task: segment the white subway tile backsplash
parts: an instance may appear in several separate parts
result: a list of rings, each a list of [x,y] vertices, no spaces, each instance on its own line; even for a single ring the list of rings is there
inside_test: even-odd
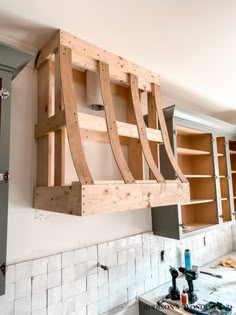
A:
[[[58,270],[60,270],[62,266],[61,261],[62,260],[61,257],[62,255],[61,254],[57,254],[57,255],[50,256],[48,259],[48,272],[52,272]]]
[[[109,309],[115,308],[116,307],[126,302],[127,300],[127,290],[127,289],[120,292],[113,295],[109,296]]]
[[[87,291],[86,291],[84,292],[83,292],[75,296],[74,300],[75,302],[75,310],[77,311],[84,308],[88,303],[87,302]]]
[[[10,283],[12,284],[7,284],[6,287],[5,291],[5,295],[0,296],[0,305],[2,304],[6,304],[11,302],[14,301],[15,297],[15,283]]]
[[[108,297],[106,297],[98,301],[98,313],[99,315],[108,311],[109,309],[109,301]]]
[[[82,248],[82,249],[75,250],[75,264],[79,264],[83,263],[87,261],[87,250],[86,248]]]
[[[34,311],[44,309],[47,305],[47,300],[46,291],[42,292],[38,294],[32,295],[32,311]]]
[[[88,306],[90,304],[92,304],[98,300],[98,288],[94,288],[87,291],[87,302]]]
[[[62,253],[62,268],[65,268],[71,266],[75,264],[75,251],[70,251],[68,252]]]
[[[62,315],[66,315],[71,314],[74,312],[75,312],[75,303],[74,299],[70,298],[69,299],[63,300],[62,303]]]
[[[98,268],[97,267],[97,262],[98,264],[97,260],[91,260],[87,262],[87,267],[86,265],[87,271],[87,275],[92,275],[96,273],[97,273]]]
[[[93,289],[98,287],[98,276],[96,272],[95,274],[89,275],[87,277],[87,290]]]
[[[47,308],[45,308],[40,310],[34,311],[33,310],[32,315],[47,315]]]
[[[31,280],[30,278],[28,279],[16,282],[15,296],[17,300],[24,297],[31,296]]]
[[[3,303],[0,302],[0,314],[8,315],[12,315],[16,313],[14,311],[15,309],[15,302]]]
[[[62,297],[62,287],[60,286],[56,287],[54,287],[48,290],[48,295],[47,299],[48,301],[48,305],[56,304],[57,303],[61,301]]]
[[[48,288],[48,283],[47,281],[48,279],[46,274],[42,274],[44,275],[40,275],[32,278],[32,294],[36,294],[40,293],[44,291]]]
[[[183,264],[183,252],[188,247],[192,252],[192,263],[200,266],[205,263],[231,251],[236,243],[236,225],[234,225],[231,232],[228,227],[221,228],[216,231],[209,232],[204,234],[180,241],[173,240],[155,236],[151,233],[144,233],[104,243],[51,256],[9,266],[6,275],[6,294],[0,297],[0,314],[9,315],[76,315],[117,314],[118,310],[125,308],[134,303],[139,295],[171,280],[169,269],[169,265],[178,266]],[[105,271],[101,268],[97,268],[98,262],[109,267],[109,271]],[[161,263],[160,256],[161,250],[165,250],[165,260]],[[204,236],[206,243],[204,247]]]
[[[101,299],[105,297],[109,296],[109,286],[110,285],[106,284],[105,285],[98,287],[98,298]]]
[[[75,279],[79,279],[82,278],[87,275],[87,263],[85,262],[86,263],[82,263],[75,266]]]
[[[98,303],[93,303],[95,304],[88,305],[87,308],[87,315],[98,315]]]
[[[89,261],[93,260],[91,261],[97,260],[98,254],[98,249],[96,245],[95,246],[91,246],[87,248],[87,260]]]
[[[98,285],[99,287],[104,285],[108,283],[108,271],[100,270],[99,269],[98,276]]]
[[[16,281],[16,267],[15,265],[11,265],[7,267],[6,274],[6,284],[12,283]]]
[[[33,260],[32,267],[32,275],[33,277],[36,276],[44,274],[46,274],[48,269],[48,259],[46,256],[45,258],[41,258],[39,259]]]
[[[69,282],[71,282],[75,280],[77,278],[78,280],[79,276],[77,277],[76,277],[77,275],[75,270],[75,266],[73,265],[62,269],[62,284]]]
[[[31,298],[29,295],[28,297],[20,298],[22,299],[17,299],[15,302],[15,315],[31,315],[31,309],[32,311],[31,304]]]
[[[16,275],[16,281],[24,280],[27,279],[31,278],[32,274],[32,266],[33,262],[31,261],[27,261],[22,263],[16,264],[16,272],[15,277]]]
[[[58,303],[50,305],[48,305],[48,314],[46,315],[62,315],[62,302],[58,302]]]
[[[48,273],[48,289],[59,286],[62,284],[62,272],[61,270],[58,270]]]

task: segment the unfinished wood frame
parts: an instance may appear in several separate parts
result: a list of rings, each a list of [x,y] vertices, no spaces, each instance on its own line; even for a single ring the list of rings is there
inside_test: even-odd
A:
[[[34,207],[41,209],[78,215],[86,215],[114,211],[129,210],[180,203],[185,203],[189,201],[189,185],[174,157],[171,149],[165,122],[160,103],[159,75],[147,70],[103,49],[97,47],[78,38],[60,30],[45,46],[40,52],[37,59],[36,66],[39,70],[39,88],[38,123],[35,127],[35,137],[38,142],[38,176],[34,199]],[[83,71],[90,70],[98,73],[99,75],[106,119],[77,112],[76,99],[73,88],[72,69]],[[94,181],[89,169],[83,149],[82,140],[91,139],[110,143],[115,160],[124,181]],[[112,95],[111,82],[127,87],[127,122],[117,121]],[[166,181],[160,172],[159,166],[158,147],[159,143],[163,143],[178,179],[174,181]],[[68,186],[64,186],[65,182],[65,132],[66,130],[72,158],[79,181]],[[140,91],[148,92],[148,121],[149,127],[145,127],[140,98]],[[143,181],[143,157],[145,157],[150,173],[150,180]],[[52,168],[52,159],[50,155],[52,148],[51,138],[54,133],[54,168]],[[125,158],[120,144],[126,144],[128,148],[128,162]],[[50,95],[54,92],[54,104]],[[52,89],[51,81],[54,81],[54,91]]]

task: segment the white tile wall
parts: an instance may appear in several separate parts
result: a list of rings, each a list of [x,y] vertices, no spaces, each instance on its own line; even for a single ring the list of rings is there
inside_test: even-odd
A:
[[[188,247],[192,252],[192,262],[197,265],[201,265],[229,252],[236,248],[236,225],[228,226],[188,239],[180,241],[154,236],[150,233],[145,233],[80,249],[30,261],[8,266],[6,277],[6,295],[0,297],[0,315],[85,315],[114,314],[136,302],[138,296],[170,280],[169,265],[180,266],[183,261],[182,252]],[[97,267],[98,262],[108,266],[110,271],[105,271]],[[165,260],[161,263],[160,254],[161,250],[165,250]],[[206,245],[204,246],[203,237],[205,237]]]

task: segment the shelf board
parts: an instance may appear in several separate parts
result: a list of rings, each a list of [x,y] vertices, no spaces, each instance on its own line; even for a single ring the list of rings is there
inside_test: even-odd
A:
[[[210,152],[207,151],[197,150],[186,148],[179,148],[181,147],[177,148],[177,150],[178,154],[187,155],[210,155]]]
[[[221,201],[227,201],[229,199],[227,198],[221,198]]]
[[[200,223],[194,222],[195,223],[185,224],[183,225],[188,228],[185,231],[183,228],[183,233],[188,233],[193,231],[196,230],[209,227],[215,225],[215,224],[204,223]]]
[[[224,154],[222,153],[217,153],[217,156],[220,157],[224,157]]]
[[[176,126],[177,135],[182,135],[187,136],[191,135],[206,134],[205,132],[199,130],[191,129],[186,127],[180,126]]]
[[[219,175],[219,178],[223,179],[226,178],[226,175]]]
[[[187,205],[198,204],[205,203],[209,203],[214,201],[214,199],[192,199],[189,203],[185,203],[182,205]]]
[[[236,151],[232,150],[229,150],[230,154],[232,155],[236,155]]]
[[[193,174],[188,174],[184,176],[187,178],[212,178],[213,176],[214,175],[210,175],[196,174],[197,175]]]
[[[236,196],[233,196],[233,199],[236,199]]]
[[[236,170],[231,170],[232,175],[233,174],[236,174]]]

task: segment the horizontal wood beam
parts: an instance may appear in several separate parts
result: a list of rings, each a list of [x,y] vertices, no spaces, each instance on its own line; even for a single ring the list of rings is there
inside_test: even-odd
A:
[[[98,72],[98,64],[97,60],[92,59],[86,56],[79,55],[76,51],[72,51],[72,68],[80,71],[84,71],[89,70],[94,72]],[[110,68],[110,81],[121,86],[128,87],[129,87],[129,74],[120,71],[120,69],[111,65]],[[152,88],[151,83],[147,81],[140,77],[139,76],[138,82],[138,86],[140,90],[151,92]]]
[[[107,133],[107,128],[105,118],[100,117],[92,115],[82,113],[78,113],[78,119],[81,131],[82,130],[88,131],[86,130],[102,133]],[[35,126],[35,138],[37,139],[51,132],[53,132],[62,127],[65,126],[65,114],[63,110],[56,115],[52,116],[46,120],[41,124]],[[127,137],[132,138],[139,139],[138,129],[136,125],[123,122],[117,121],[117,127],[119,136]],[[156,142],[162,142],[162,136],[160,130],[150,128],[146,128],[148,140]]]
[[[156,183],[147,183],[147,182],[131,184],[111,183],[108,180],[107,184],[103,183],[90,185],[82,185],[78,182],[72,184],[72,186],[56,187],[36,187],[34,194],[34,208],[63,213],[83,216],[118,211],[131,210],[176,204],[183,204],[189,202],[189,184],[176,181],[166,181],[164,184],[155,182]]]

